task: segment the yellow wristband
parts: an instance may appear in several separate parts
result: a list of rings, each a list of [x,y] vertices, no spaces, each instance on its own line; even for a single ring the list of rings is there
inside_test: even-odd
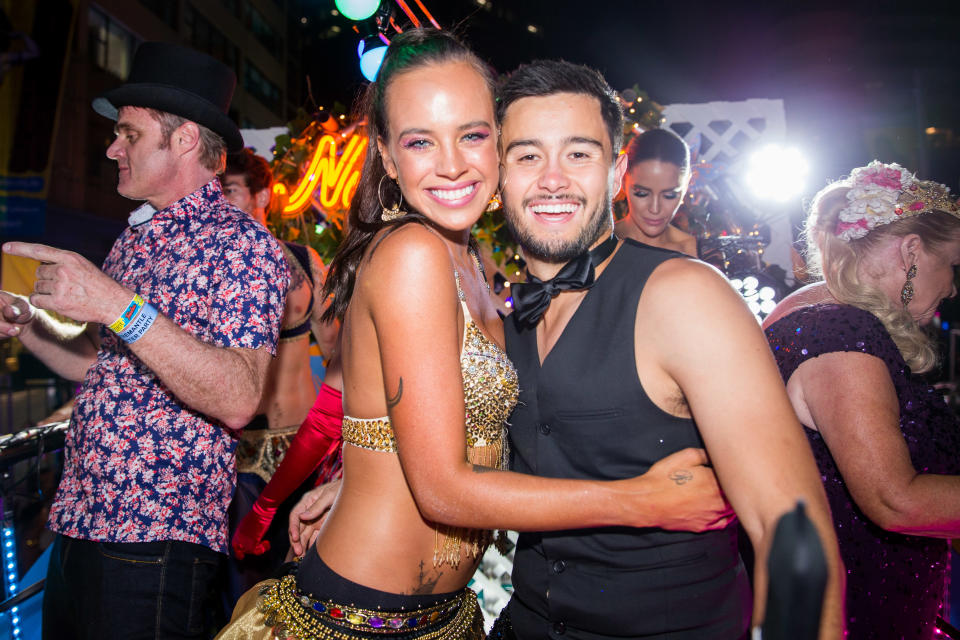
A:
[[[143,307],[145,303],[144,299],[139,294],[135,294],[133,298],[125,310],[114,322],[109,325],[109,328],[116,333],[121,333],[137,315]]]

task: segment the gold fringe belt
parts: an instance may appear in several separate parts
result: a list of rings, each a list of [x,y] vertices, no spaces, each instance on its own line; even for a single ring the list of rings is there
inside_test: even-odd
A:
[[[465,589],[449,600],[429,607],[397,611],[365,609],[312,599],[299,592],[293,574],[278,580],[270,580],[255,586],[258,597],[255,602],[245,594],[235,611],[230,625],[217,638],[221,640],[250,636],[235,635],[242,629],[250,629],[252,615],[256,617],[261,629],[271,631],[266,637],[303,640],[354,640],[358,638],[415,638],[419,640],[483,640],[485,635],[482,615],[474,591]],[[244,604],[251,610],[241,611]]]

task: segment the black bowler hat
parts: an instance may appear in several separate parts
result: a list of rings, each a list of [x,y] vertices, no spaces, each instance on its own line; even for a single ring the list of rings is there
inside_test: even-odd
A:
[[[125,84],[105,92],[93,100],[93,110],[106,117],[116,121],[119,108],[125,106],[151,108],[180,116],[204,126],[224,138],[228,152],[236,152],[243,148],[243,139],[236,125],[226,114],[236,85],[236,76],[230,68],[212,57],[189,48],[173,44],[157,42],[144,42],[136,51],[128,80]]]

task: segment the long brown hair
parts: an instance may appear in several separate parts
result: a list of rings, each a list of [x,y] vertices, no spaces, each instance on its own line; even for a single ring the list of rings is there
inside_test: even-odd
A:
[[[459,39],[449,32],[431,28],[407,29],[392,39],[376,80],[367,87],[359,102],[357,111],[367,122],[369,141],[360,180],[348,212],[348,233],[331,263],[324,287],[325,296],[332,296],[332,300],[323,317],[327,322],[343,317],[353,293],[357,270],[366,250],[378,232],[387,227],[392,227],[387,233],[411,222],[425,222],[425,217],[406,206],[407,214],[391,222],[381,220],[382,203],[388,206],[400,202],[401,192],[398,184],[387,176],[377,143],[378,139],[387,139],[389,134],[386,99],[390,83],[399,75],[428,65],[460,61],[470,63],[485,80],[490,90],[490,99],[492,105],[495,82],[490,69]]]

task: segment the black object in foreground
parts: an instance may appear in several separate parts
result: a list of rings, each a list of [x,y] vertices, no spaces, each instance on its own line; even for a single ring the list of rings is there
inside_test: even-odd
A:
[[[762,640],[816,640],[819,630],[824,592],[828,575],[827,565],[822,545],[815,527],[806,515],[804,503],[799,501],[795,509],[783,515],[777,524],[768,560],[769,583],[764,622],[761,624]]]
[[[960,640],[960,630],[948,622],[942,617],[938,615],[935,622],[937,628],[940,634],[944,635],[947,638],[954,640]]]

